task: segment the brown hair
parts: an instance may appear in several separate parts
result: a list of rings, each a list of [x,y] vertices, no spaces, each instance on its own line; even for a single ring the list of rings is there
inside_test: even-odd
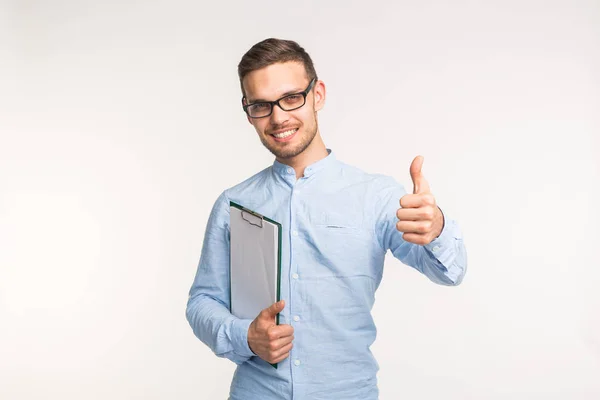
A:
[[[268,38],[252,46],[243,56],[238,66],[238,74],[243,95],[245,96],[244,88],[242,83],[245,76],[249,73],[276,63],[280,63],[294,61],[302,63],[304,67],[309,80],[318,79],[312,60],[307,52],[295,41],[272,38]]]

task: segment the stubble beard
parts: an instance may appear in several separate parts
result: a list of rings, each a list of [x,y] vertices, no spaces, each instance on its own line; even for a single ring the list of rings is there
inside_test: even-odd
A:
[[[299,138],[294,138],[294,142],[299,141],[294,145],[287,143],[272,142],[268,139],[271,139],[260,134],[260,139],[264,146],[275,156],[280,159],[288,159],[297,156],[307,149],[314,139],[318,128],[316,120],[315,119],[314,124],[303,132],[305,135]],[[302,133],[303,126],[301,126],[298,133]]]

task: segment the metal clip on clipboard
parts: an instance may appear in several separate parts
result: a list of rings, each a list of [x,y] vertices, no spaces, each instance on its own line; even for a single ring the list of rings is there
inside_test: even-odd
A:
[[[262,228],[263,228],[263,222],[264,216],[253,211],[244,208],[241,209],[241,213],[242,219],[243,219],[252,225]],[[255,218],[247,217],[246,214],[249,214],[257,218]],[[257,222],[253,222],[253,220],[258,221],[258,224]]]

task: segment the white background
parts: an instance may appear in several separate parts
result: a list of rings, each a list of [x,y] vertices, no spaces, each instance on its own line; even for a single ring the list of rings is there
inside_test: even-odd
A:
[[[412,190],[408,169],[414,155],[425,155],[424,172],[442,209],[463,228],[470,266],[462,286],[451,288],[436,285],[389,255],[374,311],[379,337],[372,348],[380,364],[379,383],[382,399],[600,399],[600,263],[598,259],[600,182],[600,3],[596,1],[245,2],[101,1],[4,1],[0,2],[0,399],[225,399],[235,364],[218,358],[194,336],[185,318],[185,305],[200,254],[206,219],[218,194],[272,163],[273,159],[242,114],[236,68],[241,56],[255,43],[269,36],[296,40],[307,49],[327,87],[327,105],[319,115],[322,136],[339,159],[368,171],[392,175]]]

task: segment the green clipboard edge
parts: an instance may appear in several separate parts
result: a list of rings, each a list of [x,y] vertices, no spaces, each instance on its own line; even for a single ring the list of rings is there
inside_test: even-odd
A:
[[[282,235],[282,228],[281,224],[269,218],[247,208],[237,203],[230,201],[230,205],[238,209],[249,213],[257,217],[267,221],[274,224],[278,227],[278,240],[277,269],[277,292],[276,296],[278,301],[282,300],[281,299],[281,269]],[[229,268],[229,280],[230,288],[229,293],[229,310],[231,313],[231,259],[230,257]],[[279,312],[276,317],[276,324],[279,325]],[[269,363],[275,368],[277,368],[277,364]]]

